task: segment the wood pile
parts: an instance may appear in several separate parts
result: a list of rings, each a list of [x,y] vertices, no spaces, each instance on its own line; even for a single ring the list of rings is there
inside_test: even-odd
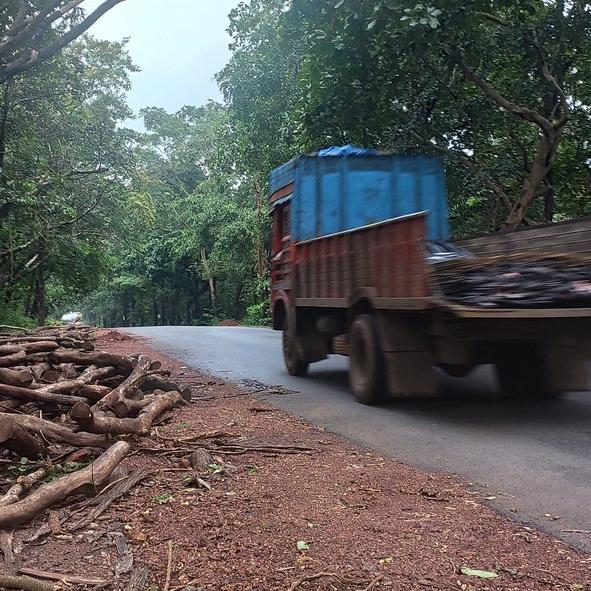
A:
[[[8,468],[0,473],[0,528],[10,528],[24,524],[52,505],[63,502],[71,493],[88,491],[98,492],[130,449],[130,436],[145,436],[150,434],[153,423],[167,411],[191,398],[190,389],[183,389],[168,378],[170,374],[145,355],[120,356],[94,350],[91,327],[77,326],[43,327],[32,332],[16,331],[10,327],[0,327],[0,468]],[[2,474],[13,474],[4,480]]]
[[[591,307],[591,260],[578,256],[556,255],[512,255],[507,256],[460,258],[450,261],[432,264],[434,290],[445,300],[465,306],[484,308],[558,308]]]

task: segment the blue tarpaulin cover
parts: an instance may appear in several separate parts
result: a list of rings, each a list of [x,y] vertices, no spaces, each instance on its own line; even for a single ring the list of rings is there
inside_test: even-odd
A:
[[[379,154],[379,151],[373,149],[357,147],[349,144],[344,146],[335,146],[320,150],[317,152],[317,156],[321,157],[334,156],[352,156],[375,155]]]
[[[272,194],[283,187],[294,181],[295,177],[295,170],[296,164],[299,158],[294,158],[285,164],[278,167],[271,172],[269,176],[269,192]],[[335,146],[320,150],[313,155],[320,157],[336,157],[359,156],[367,156],[380,154],[377,150],[366,148],[362,148],[351,145]]]

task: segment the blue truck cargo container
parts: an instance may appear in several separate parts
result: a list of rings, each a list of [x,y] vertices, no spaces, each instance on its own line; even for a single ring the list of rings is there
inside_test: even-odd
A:
[[[357,149],[341,153],[327,151],[310,156],[303,156],[293,160],[275,170],[271,176],[271,192],[294,181],[291,211],[291,236],[296,241],[302,241],[360,227],[389,219],[423,211],[427,211],[427,232],[429,241],[441,241],[449,239],[449,228],[446,184],[442,160],[432,156],[399,156],[380,154],[374,151]]]

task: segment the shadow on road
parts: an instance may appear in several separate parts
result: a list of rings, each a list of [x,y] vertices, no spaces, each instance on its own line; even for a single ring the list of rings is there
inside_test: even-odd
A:
[[[568,393],[556,399],[520,401],[511,400],[500,391],[492,367],[481,367],[464,378],[455,378],[440,374],[440,396],[431,398],[412,398],[391,400],[379,406],[380,410],[428,421],[435,420],[439,423],[460,424],[486,428],[503,430],[512,426],[517,426],[521,429],[546,425],[550,428],[560,427],[565,432],[591,422],[591,392]],[[339,387],[340,391],[339,397],[352,399],[348,384],[348,371],[338,370],[323,370],[321,366],[312,369],[307,379],[319,386]]]

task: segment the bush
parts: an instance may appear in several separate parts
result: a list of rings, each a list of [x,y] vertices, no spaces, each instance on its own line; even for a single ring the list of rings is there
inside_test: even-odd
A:
[[[247,308],[246,314],[243,320],[243,324],[253,326],[270,326],[271,322],[271,315],[270,302],[266,300],[252,305]]]
[[[10,309],[0,309],[0,325],[6,325],[19,327],[26,328],[31,328],[37,326],[36,320],[21,313],[17,311]]]
[[[216,326],[220,321],[220,317],[217,315],[210,312],[205,312],[200,315],[197,319],[193,320],[192,325],[195,326]]]

